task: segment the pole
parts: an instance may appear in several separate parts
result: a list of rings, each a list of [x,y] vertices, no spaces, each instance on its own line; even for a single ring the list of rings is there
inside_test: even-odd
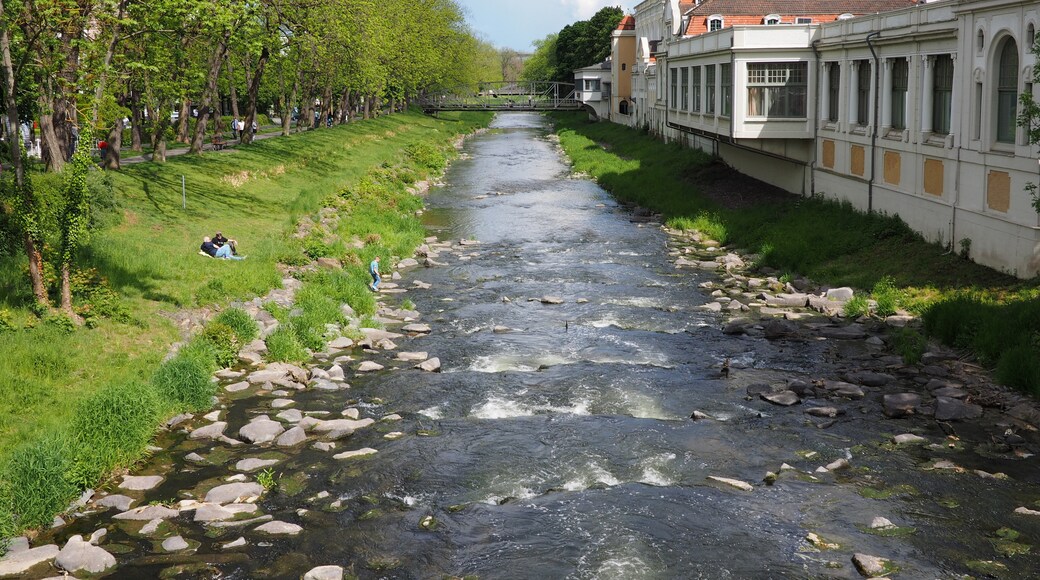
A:
[[[182,175],[182,209],[186,209],[186,194],[185,181],[185,177],[186,176]]]

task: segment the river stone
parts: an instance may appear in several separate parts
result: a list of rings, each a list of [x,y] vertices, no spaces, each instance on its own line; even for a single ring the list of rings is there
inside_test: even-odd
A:
[[[382,370],[386,367],[373,361],[364,361],[357,367],[357,372],[370,372]]]
[[[334,365],[328,369],[328,376],[329,380],[336,381],[342,381],[345,379],[344,372],[343,368],[339,364]]]
[[[354,342],[352,339],[345,337],[339,337],[327,343],[327,347],[329,351],[338,351],[350,349],[354,346]]]
[[[248,458],[238,461],[235,465],[234,470],[245,472],[250,472],[277,464],[280,460],[272,459]]]
[[[222,421],[218,421],[196,429],[190,433],[189,438],[194,440],[201,439],[217,439],[223,436],[224,431],[227,427],[227,423]]]
[[[390,339],[390,340],[402,338],[404,335],[397,333],[387,331],[382,329],[368,328],[361,328],[360,330],[370,342],[371,345],[385,339]]]
[[[161,544],[163,549],[167,552],[172,552],[181,551],[189,548],[189,544],[181,536],[177,535],[166,539]]]
[[[843,411],[833,407],[812,407],[804,410],[805,413],[812,416],[830,418],[834,418],[844,413]]]
[[[208,522],[232,520],[240,514],[253,514],[257,512],[259,508],[254,504],[229,504],[225,506],[213,503],[204,503],[199,505],[195,510],[193,521],[198,522]]]
[[[211,422],[216,422],[220,420],[221,410],[217,409],[203,416],[203,420],[204,419]]]
[[[318,432],[327,433],[342,431],[346,431],[348,435],[358,429],[370,426],[374,423],[374,419],[367,418],[362,420],[336,419],[320,421],[314,425],[314,430]]]
[[[262,416],[244,426],[239,431],[239,435],[244,439],[255,444],[261,444],[273,441],[286,430],[281,423],[272,420],[265,416]]]
[[[293,423],[297,423],[303,419],[303,413],[297,409],[290,409],[281,412],[275,417],[278,419],[286,422]]]
[[[702,305],[698,308],[711,312],[720,313],[722,310],[722,305],[717,302],[711,302]]]
[[[319,367],[315,367],[310,369],[311,376],[312,380],[332,380],[327,371]]]
[[[224,387],[225,391],[232,393],[244,391],[250,387],[250,382],[243,381],[228,385]]]
[[[190,413],[184,413],[175,416],[166,421],[165,426],[168,429],[172,429],[183,422],[188,421],[194,418],[194,415]]]
[[[564,298],[557,296],[544,296],[538,300],[543,304],[552,305],[559,305],[564,303]]]
[[[860,553],[856,553],[853,557],[852,560],[857,570],[864,576],[870,578],[881,576],[886,572],[886,565],[888,561],[880,557],[868,555]]]
[[[418,323],[412,323],[402,327],[402,330],[406,332],[421,334],[430,333],[431,329],[429,325]]]
[[[412,258],[405,258],[397,263],[397,268],[400,269],[415,267],[419,265],[418,261]]]
[[[956,399],[963,399],[968,396],[968,392],[960,388],[949,386],[948,386],[935,389],[932,394],[937,397],[946,397]]]
[[[919,444],[925,444],[929,441],[925,438],[914,434],[901,434],[893,437],[893,443],[898,445]]]
[[[276,441],[276,445],[282,447],[292,447],[306,441],[307,437],[306,432],[300,427],[296,426],[284,432]]]
[[[753,486],[746,482],[740,480],[715,476],[710,476],[706,479],[720,483],[745,491],[753,491]]]
[[[303,531],[302,527],[298,525],[275,520],[277,521],[271,521],[261,525],[254,529],[255,532],[259,532],[271,535],[297,535]]]
[[[421,362],[426,360],[430,357],[427,352],[399,352],[397,355],[397,359],[402,361],[411,362]]]
[[[1030,509],[1026,507],[1019,507],[1014,510],[1015,514],[1031,516],[1040,516],[1040,511]]]
[[[377,450],[370,448],[363,448],[358,450],[353,450],[340,453],[333,456],[334,459],[351,459],[376,454]]]
[[[441,367],[441,363],[438,357],[434,357],[423,362],[414,367],[427,372],[440,372]]]
[[[264,361],[263,355],[257,352],[244,349],[238,353],[238,360],[242,363],[252,366],[258,365]]]
[[[936,420],[945,421],[979,418],[983,413],[983,408],[978,405],[958,400],[953,398],[940,396],[936,398],[935,417]]]
[[[359,418],[360,414],[359,410],[356,408],[351,407],[351,408],[344,409],[341,413],[342,416],[349,419],[356,420]]]
[[[134,491],[144,491],[153,489],[165,479],[161,476],[135,476],[125,475],[122,483],[118,486],[119,488]]]
[[[332,442],[318,441],[313,444],[311,447],[319,451],[327,452],[330,451],[336,447],[336,444]]]
[[[864,398],[864,392],[859,386],[844,382],[838,381],[826,381],[824,384],[825,389],[829,391],[832,396],[841,397],[858,400]]]
[[[226,550],[227,549],[231,549],[246,546],[248,541],[243,537],[239,537],[239,538],[231,542],[222,545],[221,548]]]
[[[843,287],[839,288],[835,288],[827,290],[824,296],[828,300],[844,302],[852,299],[854,295],[854,289],[847,287]]]
[[[223,369],[214,373],[215,377],[221,380],[231,380],[236,379],[242,377],[245,373],[241,371],[237,371],[229,369]],[[249,350],[255,350],[254,348]]]
[[[831,472],[849,468],[850,464],[847,459],[841,458],[826,465],[824,468],[826,471]]]
[[[390,422],[397,421],[401,421],[402,417],[398,414],[394,413],[395,414],[389,414],[382,417],[380,421]]]
[[[19,550],[10,550],[0,560],[0,578],[20,576],[35,566],[55,558],[61,552],[57,545],[50,544],[35,548]]]
[[[303,576],[303,580],[342,580],[344,576],[344,570],[341,566],[329,565],[325,566],[316,567],[310,570]]]
[[[742,318],[736,318],[727,322],[723,329],[723,333],[727,335],[739,335],[747,333],[747,328],[753,324],[750,320]]]
[[[264,340],[260,339],[255,339],[244,346],[243,350],[255,352],[260,353],[266,353],[268,349]],[[244,372],[239,372],[236,377],[226,377],[229,378],[236,378],[245,374]]]
[[[883,409],[886,416],[895,418],[914,414],[921,403],[921,397],[915,393],[901,393],[897,394],[886,394],[883,398]]]
[[[856,324],[852,324],[847,326],[827,327],[820,328],[819,334],[825,338],[839,340],[858,340],[866,338],[868,335],[863,329],[861,325]]]
[[[135,500],[127,496],[118,494],[114,494],[102,498],[96,501],[95,505],[106,508],[115,508],[120,511],[128,511]]]
[[[760,398],[775,405],[784,406],[791,406],[800,403],[801,401],[797,394],[789,390],[777,391],[779,392],[761,393]]]
[[[773,297],[766,297],[765,302],[768,306],[779,307],[805,307],[808,302],[808,295],[803,293],[781,293]]]
[[[401,438],[405,436],[404,432],[395,431],[384,434],[384,439],[391,440],[396,440]]]
[[[115,557],[100,547],[94,546],[83,540],[81,536],[73,535],[55,558],[55,564],[62,569],[72,573],[83,572],[93,574],[100,574],[117,565]]]
[[[296,402],[290,399],[279,398],[271,401],[271,407],[274,409],[282,409],[294,405]]]
[[[774,319],[767,322],[763,325],[763,334],[766,339],[776,339],[786,337],[795,334],[798,328],[797,325],[787,320]]]
[[[143,506],[122,512],[113,516],[113,519],[119,520],[138,521],[150,521],[156,519],[162,520],[176,517],[179,513],[179,511],[160,505],[151,505],[147,506]]]
[[[244,483],[233,483],[221,485],[214,488],[207,492],[204,501],[208,503],[214,503],[221,504],[234,503],[244,499],[258,497],[263,494],[264,489],[260,484],[253,482],[248,482]]]
[[[155,533],[159,528],[162,524],[164,520],[160,518],[157,518],[149,521],[140,528],[139,533],[142,535],[151,535]]]
[[[886,518],[878,516],[874,518],[870,524],[870,529],[876,529],[874,530],[883,529],[889,529],[897,527],[891,521]]]
[[[887,374],[868,371],[855,371],[847,374],[846,379],[850,382],[863,385],[870,387],[880,387],[885,385],[894,380],[893,376]]]

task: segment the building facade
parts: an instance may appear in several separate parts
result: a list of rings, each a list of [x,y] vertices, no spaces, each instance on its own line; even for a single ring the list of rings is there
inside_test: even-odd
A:
[[[1017,123],[1019,94],[1037,92],[1033,85],[1035,31],[1040,22],[1040,2],[1015,0],[954,0],[917,4],[893,1],[777,2],[648,0],[636,6],[631,115],[615,120],[717,155],[738,170],[796,194],[845,200],[862,210],[897,215],[927,239],[968,252],[974,261],[1024,278],[1040,274],[1040,220],[1026,186],[1040,181],[1037,150]]]

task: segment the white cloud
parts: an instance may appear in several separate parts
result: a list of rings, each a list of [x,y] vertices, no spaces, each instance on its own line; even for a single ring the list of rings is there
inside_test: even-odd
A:
[[[562,3],[570,9],[576,19],[583,20],[588,19],[601,9],[608,6],[615,6],[622,3],[617,0],[562,0]]]

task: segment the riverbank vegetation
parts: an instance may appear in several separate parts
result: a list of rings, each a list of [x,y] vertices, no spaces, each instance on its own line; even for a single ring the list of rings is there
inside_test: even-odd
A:
[[[804,275],[830,286],[848,285],[861,289],[874,289],[874,297],[888,311],[901,307],[923,317],[925,333],[947,344],[970,350],[981,362],[994,369],[1000,382],[1040,396],[1040,288],[1036,281],[1023,281],[975,264],[938,245],[927,243],[896,217],[858,212],[848,204],[765,191],[769,187],[746,179],[729,181],[734,172],[704,153],[655,140],[647,134],[612,123],[590,123],[584,114],[556,114],[554,118],[561,143],[577,171],[589,174],[621,200],[662,212],[669,226],[700,231],[722,243],[746,249],[758,256],[758,264],[784,273]]]
[[[141,457],[161,420],[176,413],[209,408],[215,389],[210,374],[235,359],[240,347],[259,336],[255,324],[245,312],[224,308],[230,301],[261,295],[280,285],[286,266],[301,266],[320,256],[343,263],[343,269],[302,269],[295,275],[303,280],[293,312],[272,307],[284,328],[269,338],[269,349],[283,348],[283,360],[302,360],[309,349],[323,346],[325,324],[342,321],[342,302],[364,315],[375,313],[364,264],[378,254],[389,267],[393,256],[407,256],[422,239],[422,228],[415,213],[422,201],[407,189],[442,170],[457,138],[490,121],[483,113],[443,114],[437,119],[411,112],[253,143],[226,154],[176,157],[165,164],[142,164],[103,174],[111,199],[79,254],[73,305],[92,323],[80,327],[64,323],[62,318],[39,313],[24,277],[25,256],[0,256],[0,374],[0,537],[19,529],[46,525],[83,489],[96,486],[111,470],[129,466]],[[220,260],[197,254],[201,238],[219,230],[236,239],[243,261]],[[222,309],[169,360],[162,360],[181,335],[180,323]]]

